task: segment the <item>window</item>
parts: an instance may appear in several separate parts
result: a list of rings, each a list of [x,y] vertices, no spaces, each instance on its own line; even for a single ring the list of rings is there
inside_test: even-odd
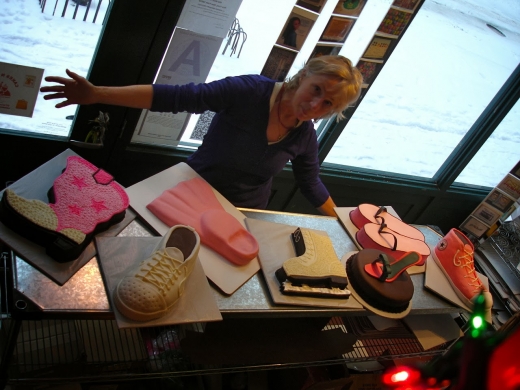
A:
[[[461,2],[426,0],[406,32],[338,138],[323,162],[428,178],[432,178],[517,66],[520,55],[520,30],[516,22],[520,17],[520,7],[512,1],[489,4],[480,0]],[[520,111],[516,109],[510,112],[501,127],[482,149],[479,161],[497,159],[484,152],[499,153],[506,171],[519,160],[520,140],[516,124],[520,122]],[[502,177],[505,173],[494,170],[492,166],[485,172],[480,169],[482,164],[476,161],[468,166],[459,180],[481,185],[496,185],[496,177]]]
[[[0,16],[0,24],[2,28],[0,34],[0,62],[45,69],[44,76],[55,75],[65,76],[66,67],[83,76],[87,75],[103,27],[102,23],[108,16],[110,8],[110,0],[98,0],[94,2],[32,2],[25,4],[18,2],[2,2],[2,12]],[[43,94],[39,94],[32,117],[15,116],[0,113],[0,128],[16,132],[24,132],[68,138],[77,106],[73,105],[58,110],[53,107],[58,101],[44,101]]]
[[[515,105],[509,112],[486,142],[466,167],[460,174],[456,180],[458,182],[491,187],[495,187],[510,171],[520,159],[520,148],[517,146],[520,139],[520,131],[518,126],[520,115],[520,100]]]

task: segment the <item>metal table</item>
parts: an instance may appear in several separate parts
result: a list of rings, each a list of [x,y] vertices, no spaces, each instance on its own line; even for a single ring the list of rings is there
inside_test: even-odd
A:
[[[23,321],[27,320],[42,321],[49,319],[60,321],[75,321],[73,326],[78,326],[78,321],[89,321],[87,328],[92,327],[95,321],[105,321],[105,332],[113,332],[115,338],[135,337],[148,347],[146,332],[159,333],[146,328],[123,333],[114,328],[115,321],[105,291],[102,275],[95,257],[62,286],[56,284],[20,258],[15,256],[9,271],[12,276],[12,290],[10,326],[3,326],[1,330],[6,333],[7,343],[3,351],[1,378],[7,372],[9,360],[15,349]],[[335,317],[365,316],[371,313],[363,309],[351,309],[319,308],[277,305],[273,303],[261,270],[229,297],[213,287],[213,293],[224,319],[264,318]],[[340,258],[347,252],[358,250],[339,220],[335,218],[287,213],[241,209],[247,217],[296,226],[326,231],[331,239],[337,254]],[[421,314],[458,313],[462,310],[423,288],[424,274],[411,275],[415,288],[410,315]],[[192,366],[183,370],[176,367],[166,369],[167,375],[188,375],[202,373],[221,372],[225,370],[265,369],[267,367],[206,367],[202,368]],[[119,236],[151,236],[150,232],[138,221],[134,220],[121,232]],[[433,230],[425,226],[416,226],[424,233],[427,242],[435,244],[441,237]],[[133,358],[115,356],[108,359],[111,364],[125,362],[130,365]],[[205,324],[191,324],[187,326],[202,332]],[[368,360],[372,357],[361,354],[347,359]],[[129,374],[125,372],[115,375],[110,373],[110,378],[126,378]],[[150,372],[131,375],[164,375],[163,370],[151,374]],[[181,335],[183,327],[176,327],[176,335]],[[95,339],[96,337],[82,334],[83,338]],[[98,364],[107,365],[107,361],[103,360]],[[407,352],[403,356],[415,355]],[[34,362],[38,368],[41,362]],[[80,324],[83,329],[86,322]]]

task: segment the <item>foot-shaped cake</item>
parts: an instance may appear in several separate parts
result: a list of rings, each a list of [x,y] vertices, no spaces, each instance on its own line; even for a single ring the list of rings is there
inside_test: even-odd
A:
[[[168,226],[183,224],[193,226],[200,235],[202,244],[210,248],[235,265],[240,266],[248,264],[257,256],[259,249],[258,242],[244,227],[237,219],[225,210],[217,198],[212,188],[205,180],[199,177],[184,181],[165,191],[146,206],[155,216]]]

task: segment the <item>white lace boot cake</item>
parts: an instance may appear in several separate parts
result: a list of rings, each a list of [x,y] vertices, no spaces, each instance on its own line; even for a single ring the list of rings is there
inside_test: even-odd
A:
[[[183,294],[186,282],[194,268],[200,247],[200,237],[193,227],[182,225],[175,225],[167,232],[151,255],[121,280],[114,291],[113,297],[115,305],[120,313],[132,320],[141,321],[147,321],[162,317],[166,314]]]

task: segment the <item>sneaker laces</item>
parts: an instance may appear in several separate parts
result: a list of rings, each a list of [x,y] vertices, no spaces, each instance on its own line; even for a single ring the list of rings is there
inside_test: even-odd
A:
[[[157,287],[162,294],[172,286],[178,279],[182,272],[176,264],[179,260],[167,255],[165,251],[157,251],[153,254],[151,259],[147,260],[137,274],[136,277],[140,278],[145,282],[149,283]]]
[[[465,250],[464,248],[463,252],[459,249],[458,248],[453,258],[453,262],[455,266],[465,268],[467,274],[463,276],[470,279],[468,283],[469,286],[475,287],[475,291],[480,291],[482,285],[480,280],[476,272],[474,265],[473,253]]]

